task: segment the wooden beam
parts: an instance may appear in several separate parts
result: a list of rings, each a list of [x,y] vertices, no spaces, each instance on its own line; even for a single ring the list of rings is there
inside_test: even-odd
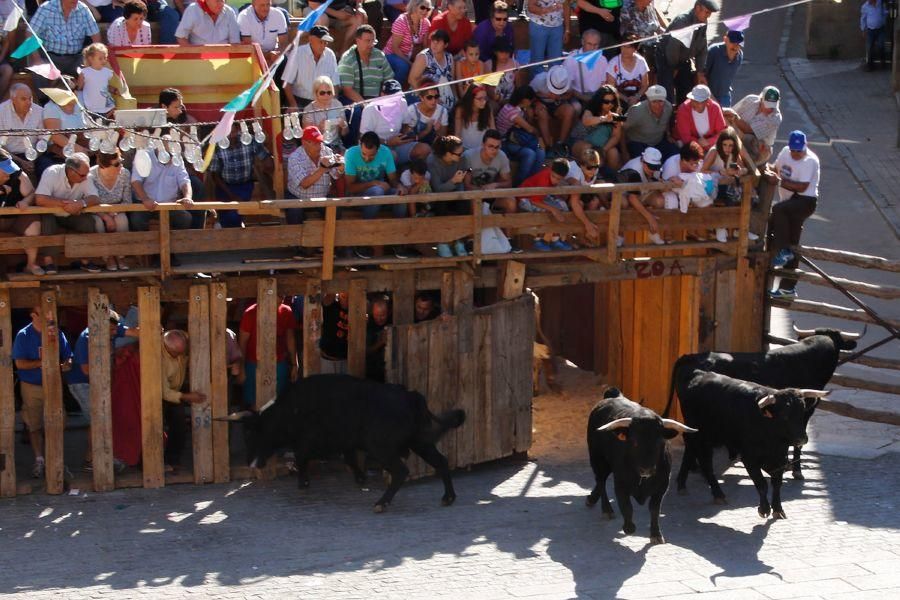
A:
[[[773,299],[769,299],[770,306],[775,306],[789,310],[818,314],[826,316],[840,318],[858,322],[875,323],[875,320],[867,314],[861,309],[855,309],[837,305],[800,299],[787,300]],[[883,319],[894,328],[900,328],[900,321],[893,319],[888,319]]]
[[[145,488],[161,488],[164,484],[164,459],[162,409],[162,373],[161,369],[162,347],[160,316],[159,286],[138,287],[138,310],[140,327],[139,342],[141,381],[141,412],[143,483]]]
[[[89,348],[88,353],[89,363],[90,425],[89,434],[91,438],[94,491],[109,491],[115,488],[112,438],[113,432],[111,398],[111,361],[110,310],[108,298],[92,287],[89,294],[88,311]]]
[[[321,355],[319,346],[323,317],[321,301],[322,297],[322,291],[321,282],[317,280],[309,280],[306,284],[303,309],[303,354],[302,358],[303,376],[307,377],[321,372]]]
[[[698,333],[697,352],[713,351],[715,344],[715,331],[717,326],[716,315],[716,271],[713,259],[700,259],[700,264],[698,276],[699,280],[697,294],[699,301],[698,321],[697,325],[699,329]]]
[[[350,283],[349,295],[348,299],[349,307],[348,325],[349,329],[348,342],[348,374],[358,377],[365,377],[366,347],[366,318],[367,312],[366,283],[365,279],[353,279]]]
[[[44,322],[42,333],[42,360],[41,373],[44,398],[44,452],[46,463],[46,485],[48,494],[62,494],[64,490],[64,455],[63,450],[65,418],[62,399],[62,381],[60,367],[60,331],[57,324],[57,310],[54,290],[42,292],[40,308]]]
[[[482,239],[484,202],[479,199],[474,199],[472,203],[473,251],[472,255],[477,265],[483,258],[482,251]]]
[[[753,187],[752,182],[752,178],[747,177],[742,180],[742,195],[739,220],[737,254],[738,258],[746,257],[748,249],[752,198]]]
[[[225,283],[217,282],[209,285],[210,391],[210,403],[212,422],[212,441],[213,479],[215,483],[227,482],[230,478],[229,435],[229,423],[215,420],[228,415],[229,397],[226,329],[227,325],[227,289]]]
[[[866,269],[878,269],[893,272],[900,272],[900,260],[893,260],[871,255],[867,255],[844,251],[835,250],[824,248],[805,246],[800,246],[800,253],[810,259],[817,259],[844,264]]]
[[[303,236],[304,226],[300,225],[281,225],[276,226],[236,228],[203,230],[177,230],[171,232],[171,244],[173,252],[203,252],[249,250],[261,248],[292,248],[303,244],[298,244],[298,240]]]
[[[257,298],[257,318],[256,353],[257,357],[256,378],[256,409],[258,410],[276,395],[277,385],[276,346],[277,311],[280,303],[277,294],[277,284],[274,278],[260,278],[257,283],[258,287]]]
[[[330,280],[333,276],[335,239],[336,233],[337,211],[336,206],[329,204],[325,210],[325,216],[322,246],[323,251],[322,268],[322,280]]]
[[[900,370],[900,360],[880,357],[863,355],[850,362],[855,364],[859,364],[875,368],[882,368],[887,369]],[[854,354],[850,351],[841,351],[841,358]]]
[[[606,261],[613,264],[617,259],[617,253],[618,251],[617,244],[619,233],[621,212],[622,210],[623,196],[621,192],[617,191],[612,194],[611,204],[607,226],[606,247]]]
[[[393,295],[392,299],[393,325],[407,325],[414,323],[414,300],[416,288],[416,279],[417,273],[410,271],[395,273],[393,280]]]
[[[516,298],[522,295],[525,287],[525,281],[526,265],[520,261],[506,260],[500,266],[500,280],[498,284],[498,290],[500,295],[500,299],[506,300]]]
[[[67,258],[87,258],[111,256],[143,256],[156,254],[160,253],[160,238],[158,233],[150,231],[144,232],[134,232],[124,233],[80,234],[65,236],[64,252]]]
[[[825,399],[819,399],[817,406],[818,409],[855,419],[900,426],[900,414],[894,412],[880,411],[858,407],[846,403]],[[891,393],[897,394],[900,393],[900,389],[897,389]],[[892,386],[895,388],[900,388],[900,386]],[[853,385],[847,387],[858,387]]]
[[[832,277],[833,280],[839,283],[849,291],[883,299],[894,300],[900,299],[900,287],[885,285],[874,284],[837,277]],[[791,277],[801,281],[824,287],[833,288],[821,275],[803,270],[770,269],[769,274],[775,276]]]
[[[159,233],[160,267],[160,277],[164,280],[170,276],[172,272],[170,238],[170,218],[168,210],[159,212]]]
[[[17,494],[16,481],[15,454],[15,405],[12,349],[14,338],[14,333],[12,329],[11,314],[10,289],[0,289],[0,452],[3,456],[3,464],[0,471],[0,497],[13,497]]]
[[[188,333],[190,341],[189,363],[190,391],[204,394],[208,398],[204,403],[191,403],[191,422],[194,483],[199,484],[213,482],[212,427],[210,397],[211,399],[211,359],[209,297],[209,288],[205,285],[193,285],[189,291]]]

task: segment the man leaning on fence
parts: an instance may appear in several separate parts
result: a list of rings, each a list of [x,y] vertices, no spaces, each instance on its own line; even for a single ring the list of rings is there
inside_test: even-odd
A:
[[[186,436],[184,404],[198,404],[207,401],[204,393],[190,391],[182,393],[187,367],[189,346],[187,333],[180,330],[170,330],[163,333],[161,359],[163,420],[167,435],[164,456],[165,472],[177,472]]]

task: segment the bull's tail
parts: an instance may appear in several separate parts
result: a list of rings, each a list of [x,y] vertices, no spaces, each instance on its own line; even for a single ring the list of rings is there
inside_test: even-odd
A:
[[[681,357],[674,362],[671,374],[670,389],[666,406],[662,414],[662,418],[669,418],[671,409],[672,409],[674,401],[676,380],[677,373],[681,364]]]
[[[459,427],[465,422],[465,411],[461,409],[455,409],[440,413],[436,415],[429,413],[431,423],[421,431],[422,440],[429,443],[436,443],[448,431]]]

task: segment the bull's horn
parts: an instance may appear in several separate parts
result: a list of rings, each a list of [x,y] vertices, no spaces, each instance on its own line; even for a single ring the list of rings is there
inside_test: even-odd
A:
[[[758,406],[760,410],[764,409],[768,406],[775,403],[775,395],[770,394],[758,400]]]
[[[272,397],[269,401],[264,404],[259,410],[260,415],[261,414],[275,403],[276,399],[276,397]]]
[[[830,392],[830,390],[803,389],[802,389],[798,391],[800,391],[801,395],[805,398],[823,398],[827,396]]]
[[[254,415],[255,414],[251,411],[244,410],[239,412],[233,413],[225,417],[216,417],[212,420],[221,421],[230,421],[234,422],[243,420],[243,419]]]
[[[792,327],[795,333],[798,337],[798,339],[803,339],[803,338],[811,336],[815,334],[815,329],[801,329],[797,327],[795,323],[792,322]]]
[[[663,426],[667,429],[671,429],[683,433],[694,433],[698,432],[698,429],[692,428],[686,425],[675,420],[669,419],[662,419]]]
[[[858,333],[840,331],[840,335],[844,341],[856,341],[860,339],[866,333],[867,329],[867,323],[862,332]]]
[[[632,421],[632,418],[619,418],[604,425],[596,429],[599,431],[608,431],[620,428],[624,428],[629,427]]]

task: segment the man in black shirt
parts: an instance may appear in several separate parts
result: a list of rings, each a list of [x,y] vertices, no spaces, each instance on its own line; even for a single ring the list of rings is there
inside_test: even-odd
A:
[[[321,355],[321,374],[345,374],[347,370],[347,356],[349,327],[348,296],[346,292],[341,292],[337,294],[324,295],[322,300],[323,312],[322,334],[319,343]]]

